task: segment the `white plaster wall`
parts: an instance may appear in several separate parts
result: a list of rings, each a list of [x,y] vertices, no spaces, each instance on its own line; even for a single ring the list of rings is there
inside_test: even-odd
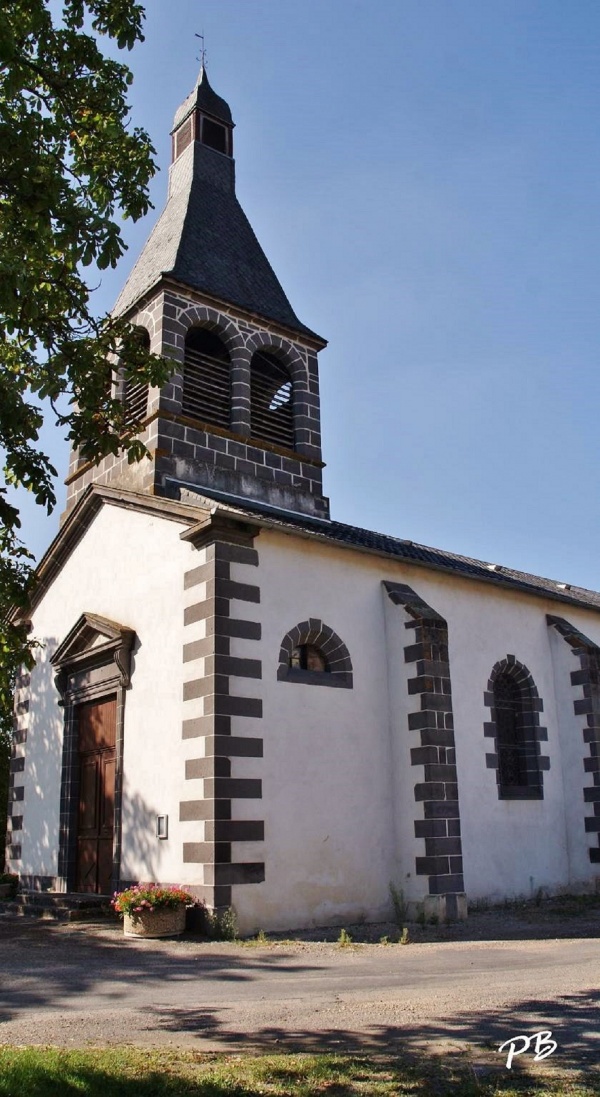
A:
[[[44,639],[46,646],[37,652],[37,663],[31,674],[29,697],[30,704],[27,740],[19,749],[25,756],[25,767],[23,775],[24,801],[18,805],[18,813],[24,816],[24,826],[21,837],[22,860],[14,864],[14,871],[25,874],[57,875],[59,824],[59,809],[63,732],[63,710],[58,708],[58,694],[54,686],[54,674],[48,660],[62,638],[53,634],[51,628],[41,630],[35,618],[33,636]]]
[[[459,790],[461,810],[466,889],[469,896],[497,899],[512,895],[535,895],[540,887],[554,891],[568,886],[574,875],[574,858],[579,867],[587,857],[587,879],[594,877],[587,853],[587,838],[584,832],[582,787],[586,783],[582,760],[588,749],[583,743],[581,718],[569,746],[569,759],[565,759],[564,748],[573,727],[573,701],[577,695],[571,685],[569,674],[556,675],[552,659],[555,630],[547,627],[546,614],[561,614],[596,641],[600,638],[600,615],[540,598],[509,593],[481,584],[451,583],[445,575],[441,583],[431,582],[432,597],[439,597],[435,607],[448,619],[450,628],[450,660],[452,677]],[[550,770],[543,774],[544,800],[498,800],[495,772],[485,768],[485,754],[490,751],[492,741],[483,737],[482,726],[491,716],[482,699],[493,664],[510,653],[529,669],[544,705],[539,724],[548,729],[548,741],[541,744],[541,753],[550,757]],[[567,804],[571,813],[571,826],[567,817]]]
[[[405,614],[382,594],[382,579],[407,583],[448,621],[466,891],[472,897],[498,898],[594,880],[587,850],[594,839],[584,832],[583,787],[592,781],[584,772],[583,717],[574,717],[570,670],[576,668],[567,643],[546,625],[546,613],[559,614],[600,644],[600,614],[387,560],[265,530],[257,537],[260,567],[232,565],[232,579],[260,584],[261,604],[233,601],[231,614],[262,622],[261,641],[231,639],[231,655],[263,660],[263,680],[231,679],[231,692],[263,698],[264,719],[232,718],[232,734],[263,737],[264,759],[232,758],[232,777],[259,777],[263,783],[262,800],[233,800],[233,819],[265,819],[265,843],[234,843],[233,861],[266,861],[266,882],[234,887],[234,901],[243,929],[287,927],[381,917],[389,913],[389,883],[393,879],[411,899],[426,894],[427,878],[414,876],[414,856],[424,853],[424,843],[414,838],[414,819],[422,817],[422,805],[414,803],[413,785],[422,779],[422,767],[410,767],[410,747],[421,744],[418,732],[408,732],[405,716],[415,699],[407,697],[404,649],[414,636],[404,629]],[[46,643],[32,676],[32,700],[26,758],[22,873],[55,875],[63,723],[48,659],[84,610],[106,616],[136,630],[132,685],[126,696],[123,878],[202,883],[200,866],[182,864],[182,842],[203,840],[203,823],[178,823],[179,800],[202,797],[201,781],[184,781],[185,760],[202,754],[202,739],[181,740],[181,719],[202,713],[202,701],[182,703],[182,681],[200,675],[201,666],[181,664],[182,644],[203,636],[204,622],[183,628],[183,606],[203,597],[200,587],[183,592],[183,572],[202,563],[204,556],[180,540],[181,524],[107,505],[99,513],[35,612],[34,633]],[[485,766],[491,743],[482,733],[490,714],[483,697],[493,665],[509,653],[528,667],[545,705],[539,720],[549,731],[541,752],[550,756],[543,801],[499,801],[494,771]],[[346,642],[354,665],[353,690],[277,682],[281,638],[296,624],[311,616],[320,618]],[[169,841],[155,839],[155,814],[169,814]]]
[[[402,697],[407,674],[402,650],[413,638],[402,626],[405,618],[401,607],[383,608],[381,579],[406,582],[448,621],[466,891],[472,899],[536,894],[538,888],[561,889],[590,870],[583,820],[584,748],[581,728],[570,714],[567,731],[559,729],[575,698],[568,673],[556,679],[546,614],[559,612],[593,639],[600,640],[600,615],[536,597],[263,530],[257,542],[260,561],[264,718],[251,730],[246,720],[235,732],[264,735],[264,760],[244,761],[244,775],[263,776],[263,801],[237,803],[238,818],[265,818],[265,884],[234,887],[234,901],[243,925],[252,928],[342,922],[364,915],[374,919],[387,910],[389,880],[402,883],[407,899],[427,894],[427,877],[414,877],[414,854],[424,852],[424,843],[414,839],[414,818],[422,818],[422,805],[414,803],[413,785],[422,779],[422,768],[409,766],[409,747],[420,745],[419,733],[395,728],[390,739],[390,698],[399,713],[413,701]],[[486,767],[486,753],[492,753],[492,741],[484,737],[482,725],[491,718],[483,697],[493,665],[510,653],[530,671],[545,706],[539,722],[549,730],[541,752],[550,756],[551,769],[544,773],[544,799],[515,801],[498,799],[495,771]],[[280,640],[293,625],[312,616],[333,627],[348,647],[355,667],[353,691],[276,682]],[[563,774],[565,733],[569,736],[569,757]],[[252,860],[248,846],[239,846],[239,859]]]
[[[264,758],[253,762],[254,770],[263,780],[263,801],[233,801],[236,817],[265,819],[265,843],[252,850],[245,844],[234,847],[244,860],[265,859],[265,883],[234,887],[234,904],[244,929],[316,925],[379,916],[389,908],[388,884],[395,871],[391,797],[389,723],[382,605],[377,586],[350,577],[351,556],[341,568],[339,556],[310,543],[262,532],[258,540],[262,641],[252,645],[252,655],[263,658],[263,719],[251,729],[247,720],[237,720],[235,733],[259,734],[264,737]],[[354,689],[316,687],[276,680],[282,638],[295,625],[311,616],[321,618],[348,645],[355,672]],[[244,759],[244,775],[251,775]]]
[[[194,564],[192,548],[180,540],[182,524],[105,504],[36,609],[33,632],[45,645],[32,676],[30,729],[26,746],[25,793],[22,873],[56,874],[63,720],[49,659],[83,611],[94,612],[135,630],[137,638],[132,661],[132,687],[125,695],[122,877],[134,879],[180,880],[182,841],[178,820],[179,806],[184,782],[184,745],[181,738],[181,702],[183,623],[183,572]],[[155,838],[155,814],[169,814],[169,840],[161,841]]]
[[[449,621],[449,643],[463,846],[465,888],[470,898],[485,897],[493,899],[518,895],[535,895],[540,887],[556,888],[568,879],[566,835],[561,768],[562,764],[554,696],[554,685],[545,615],[549,608],[540,600],[510,595],[482,584],[462,585],[453,592],[445,582],[439,589],[437,608]],[[483,724],[491,719],[490,709],[484,705],[484,694],[494,664],[511,654],[530,671],[544,705],[539,724],[548,728],[548,742],[541,745],[542,754],[550,756],[550,770],[543,774],[544,795],[542,800],[499,800],[495,770],[486,768],[486,753],[493,753],[493,741],[483,736]]]

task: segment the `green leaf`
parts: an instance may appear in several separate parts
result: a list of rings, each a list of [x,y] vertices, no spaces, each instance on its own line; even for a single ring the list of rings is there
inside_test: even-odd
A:
[[[109,49],[129,50],[143,41],[144,8],[127,0],[5,0],[0,7],[0,445],[4,455],[4,483],[26,488],[49,513],[55,505],[54,468],[38,443],[43,417],[38,401],[50,400],[64,409],[54,415],[55,424],[91,461],[124,450],[129,460],[139,460],[147,451],[132,429],[125,426],[123,406],[111,392],[111,367],[123,347],[129,376],[146,383],[163,384],[171,367],[137,346],[128,324],[93,313],[93,298],[80,269],[95,264],[101,269],[115,265],[125,249],[120,228],[122,217],[138,220],[149,208],[148,184],[155,170],[153,146],[145,130],[130,128],[127,94],[133,78],[128,68],[102,51],[103,39]],[[12,724],[11,692],[19,665],[31,666],[35,649],[24,622],[33,579],[31,555],[15,534],[20,527],[19,509],[7,500],[5,488],[0,487],[0,730],[0,743]]]

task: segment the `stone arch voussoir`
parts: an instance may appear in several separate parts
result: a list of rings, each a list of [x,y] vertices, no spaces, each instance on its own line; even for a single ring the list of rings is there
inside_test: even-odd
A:
[[[142,328],[149,334],[151,350],[159,334],[160,334],[155,313],[145,309],[135,315],[131,322],[133,328]]]
[[[247,344],[247,350],[250,360],[255,353],[260,350],[271,353],[280,360],[289,372],[296,391],[300,388],[308,388],[308,370],[305,362],[293,344],[279,336],[266,332],[257,332],[251,336]]]
[[[184,338],[191,327],[200,327],[213,331],[221,338],[231,357],[244,354],[244,340],[240,333],[227,315],[205,306],[191,306],[181,312],[178,318],[178,325]]]
[[[533,678],[527,667],[523,664],[516,660],[514,656],[508,655],[503,659],[498,661],[493,667],[488,684],[488,691],[493,691],[493,687],[496,680],[500,674],[508,673],[518,684],[522,688],[526,688],[532,698],[539,699],[539,694]]]
[[[287,632],[281,643],[277,676],[279,681],[291,681],[353,688],[353,669],[350,654],[347,647],[336,632],[320,619],[311,618],[298,624]],[[305,644],[310,644],[322,652],[326,659],[330,669],[326,671],[300,671],[289,666],[294,648]]]

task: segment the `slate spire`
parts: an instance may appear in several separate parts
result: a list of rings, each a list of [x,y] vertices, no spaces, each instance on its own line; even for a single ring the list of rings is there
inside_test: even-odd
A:
[[[115,312],[132,322],[151,351],[170,359],[173,371],[162,388],[130,383],[125,361],[115,380],[115,390],[132,420],[141,422],[141,436],[153,460],[133,466],[110,454],[98,464],[85,461],[76,449],[72,451],[68,479],[67,509],[75,505],[93,482],[195,503],[201,496],[328,521],[329,503],[323,492],[318,353],[327,343],[298,320],[236,197],[233,152],[234,124],[229,106],[211,87],[203,64],[196,85],[175,113],[167,202],[118,299]]]
[[[313,335],[297,318],[236,197],[233,152],[233,121],[229,105],[212,89],[203,65],[194,89],[176,111],[172,133],[173,157],[170,170],[168,200],[116,303],[115,312],[121,315],[129,310],[164,277],[169,277],[199,292],[297,332]]]
[[[230,108],[226,101],[214,92],[209,82],[204,63],[200,69],[197,81],[194,89],[178,109],[175,115],[173,129],[177,129],[185,117],[195,108],[199,109],[214,118],[231,126],[234,125]]]

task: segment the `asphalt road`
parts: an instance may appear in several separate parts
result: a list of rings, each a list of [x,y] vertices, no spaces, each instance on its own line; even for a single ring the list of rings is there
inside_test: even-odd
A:
[[[120,928],[7,921],[0,922],[0,1042],[21,1044],[102,1045],[127,1042],[142,1045],[173,1045],[208,1050],[243,1048],[413,1050],[428,1047],[443,1053],[468,1049],[478,1059],[498,1055],[497,1047],[510,1037],[550,1029],[558,1046],[552,1061],[566,1068],[600,1067],[600,941],[593,939],[458,942],[341,948],[333,944],[302,943],[265,946],[207,943],[196,940],[152,941],[124,939]]]

